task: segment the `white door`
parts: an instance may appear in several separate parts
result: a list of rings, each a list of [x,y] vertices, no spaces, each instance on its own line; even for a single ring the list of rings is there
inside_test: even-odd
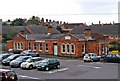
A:
[[[58,55],[58,46],[56,45],[54,45],[54,55]]]

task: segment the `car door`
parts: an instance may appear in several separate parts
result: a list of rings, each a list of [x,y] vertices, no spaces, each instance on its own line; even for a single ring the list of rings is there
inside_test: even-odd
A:
[[[49,60],[49,68],[53,68],[53,64],[52,60]]]

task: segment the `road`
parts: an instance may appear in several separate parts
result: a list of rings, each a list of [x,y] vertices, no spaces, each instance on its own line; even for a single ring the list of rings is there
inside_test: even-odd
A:
[[[41,81],[48,79],[118,79],[118,64],[114,63],[108,63],[94,62],[90,62],[86,63],[82,61],[78,60],[68,60],[60,59],[61,65],[62,66],[58,69],[56,69],[48,71],[37,71],[37,69],[29,70],[23,70],[19,68],[10,68],[12,69],[16,72],[19,78],[19,81],[21,81],[22,79],[22,81],[27,79],[32,80],[32,79],[37,81],[39,80],[43,80]],[[8,68],[10,67],[8,66],[7,66]]]

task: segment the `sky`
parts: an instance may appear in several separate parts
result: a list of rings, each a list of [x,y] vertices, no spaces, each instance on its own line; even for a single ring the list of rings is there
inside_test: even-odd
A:
[[[16,18],[26,18],[28,19],[34,15],[40,17],[41,20],[43,18],[47,19],[51,19],[52,20],[65,22],[72,23],[84,23],[88,24],[95,23],[99,23],[100,20],[102,24],[103,23],[109,23],[114,21],[116,24],[118,21],[118,3],[120,0],[0,0],[0,18],[4,21],[8,20],[8,19],[12,20]]]

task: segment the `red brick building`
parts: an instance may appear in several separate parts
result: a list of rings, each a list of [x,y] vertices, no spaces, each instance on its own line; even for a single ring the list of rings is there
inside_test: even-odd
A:
[[[96,35],[92,33],[91,29],[87,27],[87,28],[84,29],[84,33],[70,33],[62,34],[55,29],[51,27],[44,27],[41,31],[40,27],[37,26],[37,27],[27,27],[27,31],[29,29],[30,32],[32,32],[32,34],[25,34],[22,32],[21,34],[21,32],[14,37],[13,40],[9,41],[8,41],[7,45],[8,49],[26,50],[34,50],[38,52],[40,54],[48,54],[62,56],[74,57],[78,57],[82,56],[82,54],[86,53],[90,53],[90,52],[98,54],[106,53],[108,52],[107,39],[109,37],[104,36],[101,34],[103,36]],[[39,33],[42,32],[43,32],[44,30],[44,33]],[[103,38],[100,38],[101,37]]]

